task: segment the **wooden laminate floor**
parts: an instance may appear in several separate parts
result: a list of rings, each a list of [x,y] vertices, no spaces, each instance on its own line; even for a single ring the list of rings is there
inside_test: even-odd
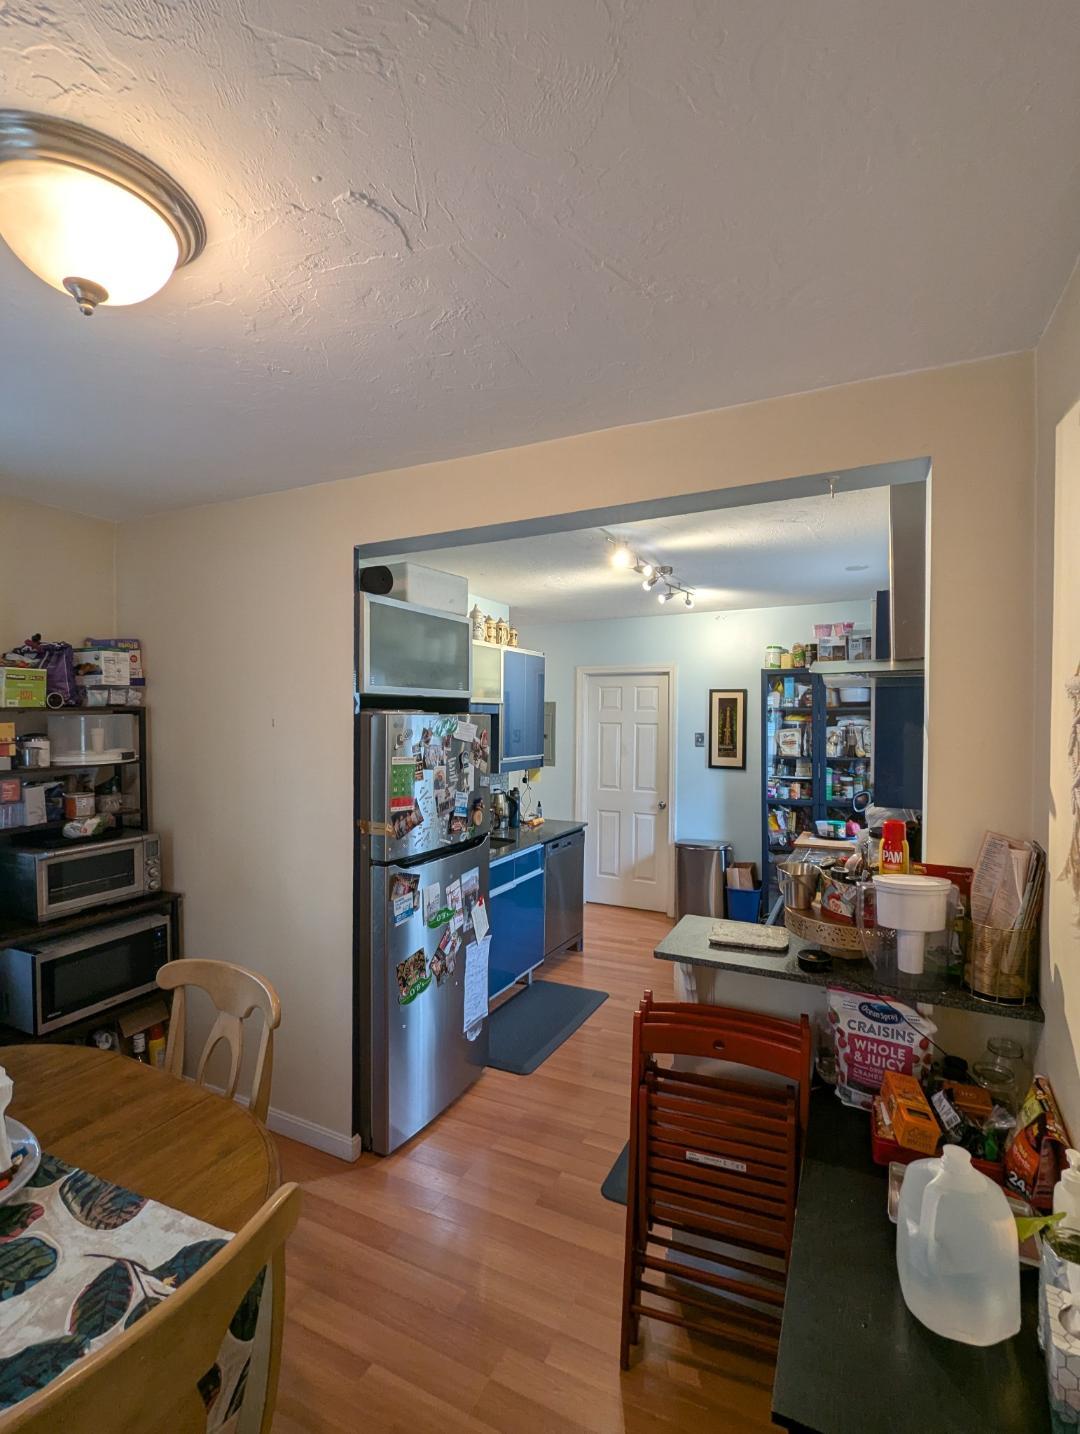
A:
[[[284,1175],[305,1187],[301,1222],[288,1247],[287,1318],[275,1432],[340,1431],[353,1434],[622,1434],[766,1430],[770,1426],[770,1361],[648,1320],[631,1371],[622,1375],[618,1360],[624,1209],[602,1199],[599,1186],[627,1137],[631,1014],[646,987],[670,1000],[673,968],[650,954],[671,922],[656,914],[592,905],[587,908],[585,954],[568,954],[542,968],[541,977],[607,990],[611,998],[537,1071],[527,1078],[490,1070],[458,1102],[404,1148],[385,1160],[367,1155],[352,1166],[288,1140],[280,1140]]]

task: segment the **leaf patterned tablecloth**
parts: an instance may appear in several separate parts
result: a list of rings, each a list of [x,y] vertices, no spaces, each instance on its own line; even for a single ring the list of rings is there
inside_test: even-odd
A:
[[[230,1239],[232,1235],[44,1154],[32,1180],[8,1203],[0,1205],[0,1409],[7,1408],[41,1388],[74,1362],[102,1346],[167,1297]],[[263,1280],[260,1276],[233,1318],[214,1365],[199,1384],[208,1411],[207,1429],[233,1434],[239,1420],[252,1351]]]

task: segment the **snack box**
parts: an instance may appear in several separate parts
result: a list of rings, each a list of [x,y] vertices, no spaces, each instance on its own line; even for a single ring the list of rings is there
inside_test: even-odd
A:
[[[21,800],[21,782],[19,778],[5,778],[0,780],[0,803],[6,803],[17,802]]]
[[[871,1116],[871,1151],[874,1164],[885,1165],[895,1162],[908,1164],[916,1160],[929,1158],[919,1152],[901,1147],[894,1138],[881,1106],[880,1096],[874,1100]],[[997,1184],[1005,1186],[1005,1167],[1003,1161],[993,1162],[973,1158],[972,1166]]]
[[[141,676],[141,655],[122,650],[99,648],[78,648],[73,651],[76,681],[80,686],[91,687],[129,685],[132,672],[131,659],[133,655],[139,657],[139,669],[135,675]]]
[[[993,1103],[989,1093],[983,1088],[977,1085],[959,1082],[945,1081],[941,1086],[953,1106],[964,1116],[974,1124],[983,1125],[992,1113]]]
[[[14,744],[16,739],[15,732],[15,723],[12,721],[0,721],[0,748],[7,744]]]
[[[0,667],[0,708],[44,708],[46,704],[46,673],[44,669],[33,669],[17,667]]]
[[[896,1140],[900,1146],[929,1156],[935,1154],[941,1137],[940,1127],[917,1079],[904,1073],[886,1069],[883,1076],[880,1099]]]

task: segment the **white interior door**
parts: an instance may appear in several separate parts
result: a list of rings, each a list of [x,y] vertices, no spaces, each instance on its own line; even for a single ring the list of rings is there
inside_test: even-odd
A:
[[[669,827],[669,675],[658,673],[586,674],[585,760],[586,828],[585,895],[589,901],[665,912],[669,911],[671,878]]]

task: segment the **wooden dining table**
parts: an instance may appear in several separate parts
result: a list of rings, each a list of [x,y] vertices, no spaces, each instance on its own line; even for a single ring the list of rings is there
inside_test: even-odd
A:
[[[42,1043],[0,1047],[0,1062],[14,1083],[9,1113],[35,1133],[43,1151],[92,1174],[211,1225],[234,1232],[253,1216],[281,1183],[277,1150],[265,1127],[244,1108],[218,1094],[120,1054],[91,1047]],[[265,1429],[272,1419],[281,1333],[283,1264],[275,1263],[269,1284],[266,1322],[261,1319],[240,1427],[241,1434]]]
[[[281,1183],[277,1151],[265,1127],[241,1106],[211,1091],[119,1054],[90,1047],[42,1043],[0,1047],[0,1062],[14,1083],[9,1113],[35,1132],[43,1150],[91,1173],[219,1228],[236,1231],[250,1218]]]

